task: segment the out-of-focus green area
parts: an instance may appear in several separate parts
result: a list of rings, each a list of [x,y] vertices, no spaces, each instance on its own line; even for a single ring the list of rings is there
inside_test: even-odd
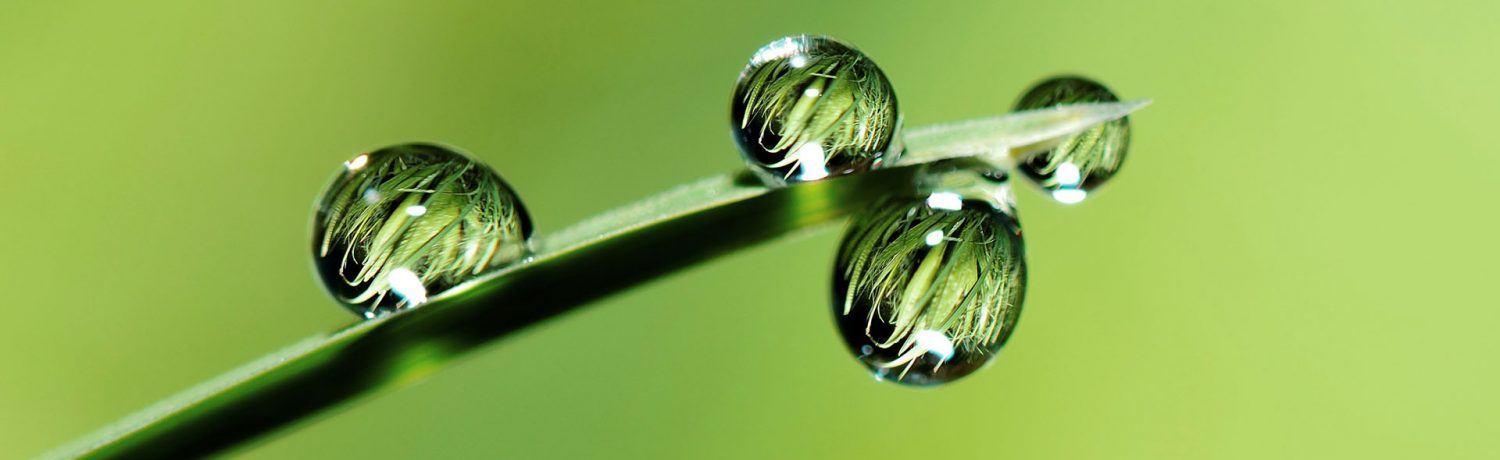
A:
[[[361,150],[417,139],[455,144],[492,164],[519,191],[543,233],[668,187],[740,165],[727,125],[728,92],[742,63],[762,43],[789,33],[822,32],[856,44],[877,60],[896,86],[908,127],[999,112],[1038,78],[1066,71],[1098,78],[1124,97],[1157,101],[1133,119],[1134,143],[1124,170],[1100,195],[1079,207],[1054,204],[1028,189],[1020,197],[1033,277],[1018,333],[990,368],[949,387],[924,391],[873,382],[845,351],[830,320],[828,276],[839,231],[829,230],[752,249],[682,273],[501,341],[428,380],[325,417],[239,453],[261,458],[598,457],[783,458],[1493,458],[1500,454],[1500,343],[1495,295],[1495,120],[1500,120],[1494,2],[1287,2],[990,2],[937,6],[914,2],[784,3],[537,3],[10,2],[0,11],[0,173],[0,458],[32,456],[283,345],[355,320],[323,295],[310,270],[307,232],[312,200],[341,162]]]

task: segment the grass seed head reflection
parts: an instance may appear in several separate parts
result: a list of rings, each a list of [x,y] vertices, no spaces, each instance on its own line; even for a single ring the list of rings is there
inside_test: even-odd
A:
[[[834,312],[842,334],[850,348],[877,377],[911,385],[941,384],[968,375],[988,362],[1011,334],[1021,309],[1026,279],[1023,243],[1016,220],[987,201],[968,199],[955,206],[945,200],[890,198],[855,217],[840,247],[834,277]]]
[[[1054,200],[1067,204],[1080,203],[1094,190],[1106,182],[1120,170],[1128,151],[1131,130],[1128,116],[1104,123],[1064,139],[1054,148],[1031,155],[1019,164],[1017,170],[1030,180],[1048,191]],[[1053,78],[1037,83],[1016,102],[1015,110],[1030,110],[1075,103],[1117,102],[1118,97],[1101,83],[1081,77],[1066,76]]]
[[[829,37],[810,35],[795,35],[776,40],[757,51],[737,81],[731,105],[731,121],[743,155],[759,173],[773,184],[817,180],[825,177],[860,172],[875,167],[890,153],[900,153],[893,146],[899,123],[894,89],[876,64],[857,49]]]
[[[528,215],[510,187],[490,168],[460,153],[434,145],[410,144],[390,147],[356,157],[344,164],[345,169],[329,186],[320,203],[313,238],[314,257],[326,289],[357,314],[369,317],[425,303],[430,293],[434,295],[488,269],[506,265],[524,256],[531,227]]]

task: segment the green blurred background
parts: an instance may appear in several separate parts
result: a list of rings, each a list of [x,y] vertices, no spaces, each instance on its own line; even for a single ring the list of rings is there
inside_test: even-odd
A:
[[[875,382],[847,354],[830,321],[827,280],[839,231],[829,230],[756,247],[647,285],[499,342],[420,384],[380,396],[236,453],[253,458],[588,457],[837,458],[1493,458],[1500,454],[1496,274],[1494,122],[1499,119],[1496,2],[984,2],[942,6],[905,2],[575,3],[5,2],[0,11],[0,287],[0,457],[33,456],[274,349],[355,320],[323,295],[310,271],[307,230],[312,200],[341,162],[359,151],[410,140],[442,141],[469,150],[499,170],[522,195],[542,234],[668,187],[740,166],[725,114],[732,81],[753,49],[783,34],[821,31],[858,45],[881,64],[897,89],[909,126],[1003,112],[1028,84],[1046,75],[1070,71],[1098,78],[1127,98],[1151,97],[1157,103],[1134,117],[1134,144],[1123,174],[1089,203],[1069,208],[1021,190],[1033,278],[1021,327],[991,368],[950,386],[926,392]]]

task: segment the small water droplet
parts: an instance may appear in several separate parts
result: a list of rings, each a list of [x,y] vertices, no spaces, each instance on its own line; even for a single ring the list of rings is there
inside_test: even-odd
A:
[[[853,47],[829,37],[813,35],[795,35],[776,40],[757,51],[739,77],[732,100],[731,120],[742,155],[757,173],[773,185],[809,181],[868,170],[901,150],[892,143],[898,138],[899,120],[894,90],[884,74],[872,60]]]
[[[1024,248],[1018,222],[990,197],[965,198],[960,207],[943,204],[946,200],[929,198],[891,197],[854,217],[839,249],[834,276],[834,314],[843,337],[854,354],[877,378],[912,385],[933,385],[949,382],[980,369],[998,352],[1015,326],[1022,304],[1026,282]],[[950,189],[931,193],[955,193]]]
[[[1130,136],[1129,121],[1127,117],[1103,124],[1067,138],[1050,150],[1033,154],[1020,163],[1017,169],[1028,179],[1046,189],[1056,201],[1069,204],[1081,202],[1094,190],[1114,176],[1121,167],[1128,151]],[[1035,85],[1018,100],[1014,110],[1029,110],[1074,103],[1109,102],[1119,101],[1116,95],[1100,83],[1085,78],[1068,76],[1052,78]]]
[[[317,270],[327,290],[356,314],[369,318],[426,303],[427,299],[487,270],[511,264],[528,254],[527,240],[532,229],[528,214],[512,189],[491,168],[449,148],[425,144],[405,144],[359,155],[348,161],[320,197],[312,241]]]

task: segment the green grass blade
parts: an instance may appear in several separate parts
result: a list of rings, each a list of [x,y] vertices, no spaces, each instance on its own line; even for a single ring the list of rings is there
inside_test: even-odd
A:
[[[909,190],[917,161],[903,160],[900,167],[781,188],[765,187],[747,173],[715,177],[678,188],[584,222],[541,241],[533,259],[482,276],[439,295],[420,308],[358,323],[326,335],[313,337],[188,390],[48,455],[54,457],[123,458],[175,458],[213,454],[293,425],[326,410],[427,376],[457,357],[521,329],[682,268],[792,232],[830,223],[880,197]],[[974,128],[938,130],[952,142],[980,139],[988,146],[1015,147],[1005,142],[1035,143],[1066,135],[1124,115],[1140,107],[1139,103],[1097,104],[1060,109],[1067,127],[1026,114],[993,119]],[[929,141],[920,144],[941,152],[941,143]],[[1012,117],[1030,121],[1022,124],[1003,121]]]

